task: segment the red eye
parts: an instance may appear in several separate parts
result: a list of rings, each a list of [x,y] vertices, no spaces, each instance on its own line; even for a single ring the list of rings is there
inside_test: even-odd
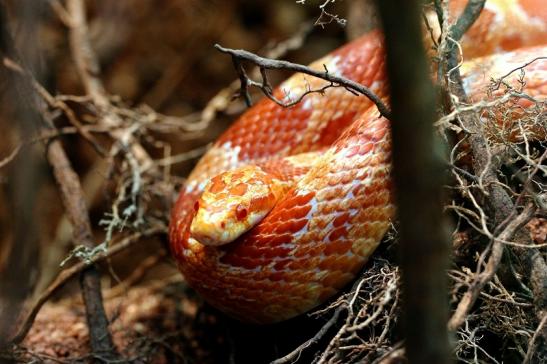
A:
[[[196,201],[194,205],[194,210],[197,212],[199,209],[199,201]]]
[[[246,218],[248,214],[248,209],[241,205],[238,205],[236,208],[236,216],[238,220],[242,220]]]

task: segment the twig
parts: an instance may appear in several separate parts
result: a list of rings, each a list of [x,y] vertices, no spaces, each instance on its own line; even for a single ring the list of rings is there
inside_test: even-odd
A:
[[[78,176],[74,171],[59,140],[53,140],[47,150],[47,158],[53,169],[54,176],[60,188],[62,200],[73,229],[73,242],[77,245],[81,244],[91,250],[95,247],[87,208]],[[117,357],[108,328],[109,323],[105,313],[102,298],[100,276],[95,266],[91,266],[81,273],[81,284],[86,310],[86,316],[89,328],[91,346],[93,351],[113,358]]]
[[[323,72],[312,69],[306,66],[282,60],[276,60],[265,58],[244,50],[237,50],[223,47],[216,43],[214,47],[223,53],[231,55],[235,66],[241,81],[241,94],[246,100],[250,102],[250,96],[247,89],[249,85],[257,86],[263,91],[265,95],[271,98],[273,97],[268,80],[265,76],[265,70],[288,70],[307,74],[330,82],[329,87],[343,87],[351,92],[362,94],[368,98],[375,104],[382,116],[391,119],[391,112],[385,103],[375,94],[368,88],[358,83],[344,77],[335,75],[326,70]],[[248,78],[240,61],[247,61],[257,66],[262,70],[262,82],[260,83],[252,80]],[[294,104],[292,101],[289,105],[285,105],[274,99],[279,104],[283,106],[290,106]],[[315,90],[316,93],[325,90]]]
[[[469,139],[470,148],[473,156],[473,169],[476,175],[481,176],[482,188],[487,196],[486,203],[493,216],[493,222],[497,230],[502,229],[504,224],[508,223],[516,211],[516,205],[498,180],[495,168],[491,162],[491,154],[487,141],[479,128],[481,124],[476,113],[472,111],[467,111],[460,114],[461,125],[470,132]],[[544,312],[547,301],[547,291],[544,283],[547,279],[547,265],[536,249],[523,249],[519,254],[522,260],[528,263],[524,265],[529,267],[529,272],[536,303],[536,311],[539,317]],[[456,47],[446,44],[439,51],[445,62],[445,75],[450,78],[446,83],[450,93],[455,95],[455,99],[463,103],[469,104],[469,100],[465,92],[461,76],[458,68],[457,51]],[[479,3],[485,0],[474,1],[475,6],[467,6],[461,17],[472,19],[476,19],[482,7]],[[502,243],[498,241],[493,241],[492,246],[493,265],[503,249]],[[451,328],[456,329],[465,319],[458,316],[452,316],[457,318],[451,319]],[[457,42],[462,34],[458,31],[453,32],[444,28],[443,32],[449,32],[454,37],[453,41]],[[448,19],[448,14],[437,5],[438,14],[440,19]],[[456,23],[464,24],[468,22],[462,20]],[[464,311],[464,306],[462,306],[460,313]],[[530,236],[523,238],[529,241]]]
[[[296,362],[304,350],[309,347],[318,343],[326,334],[330,329],[332,327],[338,323],[338,320],[343,310],[344,312],[348,308],[344,305],[340,305],[335,311],[333,315],[321,329],[311,338],[286,355],[271,362],[271,364],[283,364]]]
[[[89,217],[87,208],[78,176],[72,168],[68,158],[59,140],[52,140],[47,147],[47,159],[52,168],[57,183],[59,187],[63,204],[73,228],[73,240],[75,244],[81,244],[91,249],[95,246],[93,239]],[[113,358],[117,357],[108,328],[108,321],[104,310],[100,286],[100,275],[93,265],[81,273],[81,286],[86,308],[86,315],[89,327],[91,344],[93,351]],[[29,96],[36,115],[42,123],[41,127],[47,129],[55,128],[48,113],[46,113],[38,92],[28,77],[21,77],[19,83],[25,94]],[[12,59],[19,59],[14,49],[12,54],[7,55]]]
[[[43,86],[39,84],[31,74],[20,66],[18,63],[13,60],[8,58],[4,58],[3,63],[6,68],[18,73],[23,76],[26,77],[36,91],[50,107],[56,108],[62,111],[67,117],[69,121],[78,131],[86,141],[88,141],[98,154],[105,158],[106,152],[97,141],[81,123],[75,115],[73,110],[62,100],[51,95]]]
[[[158,253],[150,256],[143,260],[133,271],[130,276],[126,278],[121,282],[114,287],[105,292],[105,298],[108,299],[115,297],[123,293],[127,292],[128,289],[142,279],[151,269],[153,267],[163,260],[163,259],[169,255],[168,250],[163,249]]]
[[[464,323],[467,315],[473,305],[480,294],[483,288],[492,278],[497,270],[503,254],[504,248],[503,244],[496,240],[510,240],[516,232],[519,229],[527,223],[533,215],[535,209],[532,205],[528,205],[521,214],[511,221],[500,234],[496,237],[492,243],[492,247],[490,257],[482,272],[477,273],[472,283],[470,283],[469,288],[460,301],[455,311],[449,321],[448,326],[450,330],[455,330]]]
[[[143,241],[143,238],[165,233],[167,230],[165,226],[156,226],[134,234],[127,237],[115,244],[104,253],[95,255],[90,257],[89,261],[81,261],[66,269],[59,273],[57,277],[41,294],[32,305],[27,315],[23,321],[17,333],[12,340],[15,343],[19,343],[24,340],[42,306],[48,301],[50,297],[68,282],[81,272],[98,263],[108,258],[110,258],[127,249],[132,247],[137,243]]]
[[[450,27],[450,37],[457,43],[472,25],[473,25],[480,15],[485,4],[486,0],[469,0],[466,5],[465,9],[463,11],[461,16],[459,17],[454,25]]]
[[[6,165],[10,163],[17,155],[23,146],[22,144],[18,144],[10,153],[10,154],[1,160],[0,161],[0,168],[2,168]]]
[[[122,123],[121,119],[113,110],[107,93],[99,77],[99,64],[90,42],[87,24],[84,1],[80,0],[68,0],[67,5],[67,10],[71,17],[69,37],[71,49],[78,73],[84,85],[85,90],[98,110],[101,122],[108,126],[112,127],[111,136],[117,141],[123,137],[123,130],[118,129]],[[154,164],[148,153],[138,142],[131,138],[130,143],[130,150],[137,159],[142,167],[147,167]]]
[[[538,346],[537,342],[541,336],[545,337],[545,332],[547,329],[547,312],[543,318],[540,322],[530,341],[528,345],[528,350],[522,364],[527,364],[531,362],[536,354],[536,349],[537,351]],[[537,353],[538,359],[545,358],[544,353]],[[547,345],[544,342],[543,345]]]
[[[100,73],[99,64],[91,45],[86,17],[85,6],[83,0],[67,0],[67,10],[71,20],[69,25],[70,27],[70,39],[72,52],[78,73],[82,81],[87,92],[94,102],[101,110],[105,110],[111,105],[101,81],[98,76]]]

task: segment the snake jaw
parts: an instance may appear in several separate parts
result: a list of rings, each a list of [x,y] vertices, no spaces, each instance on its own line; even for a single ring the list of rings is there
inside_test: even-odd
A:
[[[285,187],[274,178],[259,167],[249,166],[222,173],[212,178],[206,186],[203,193],[194,206],[195,215],[190,226],[190,233],[192,238],[204,245],[213,246],[218,246],[231,243],[260,222],[271,210],[281,197]]]
[[[218,246],[227,244],[232,242],[261,221],[269,211],[248,213],[244,219],[238,219],[235,213],[237,207],[232,206],[226,210],[226,204],[222,204],[225,211],[220,211],[214,212],[208,209],[200,208],[196,214],[191,224],[190,229],[191,237],[204,245],[213,246]]]

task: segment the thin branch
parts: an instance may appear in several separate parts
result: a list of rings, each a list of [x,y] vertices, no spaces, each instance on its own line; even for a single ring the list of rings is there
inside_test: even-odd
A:
[[[332,327],[338,323],[338,320],[343,310],[344,312],[348,308],[344,305],[340,305],[335,311],[333,315],[321,329],[311,338],[286,355],[271,362],[271,364],[283,364],[292,363],[296,362],[302,353],[305,349],[320,342],[320,341]]]
[[[450,37],[456,42],[458,42],[472,25],[473,25],[480,15],[485,4],[486,0],[469,0],[466,5],[465,9],[463,10],[462,15],[458,18],[456,22],[450,29]]]
[[[103,110],[109,108],[110,102],[99,76],[100,73],[99,64],[92,47],[89,37],[89,32],[86,17],[85,5],[83,0],[67,0],[67,10],[71,20],[69,25],[71,30],[69,34],[72,51],[77,71],[82,81],[87,92],[99,108]]]
[[[487,198],[485,202],[493,217],[493,223],[498,231],[511,225],[510,221],[516,212],[516,204],[499,182],[496,170],[492,162],[490,148],[486,139],[480,128],[481,123],[476,112],[469,110],[458,115],[463,127],[470,133],[468,138],[473,159],[473,169],[476,175],[480,176],[480,182]],[[530,279],[536,302],[536,313],[541,316],[547,302],[547,291],[544,283],[547,279],[547,265],[536,249],[523,249],[517,252],[521,259],[527,262],[529,266]],[[454,96],[451,101],[458,100],[462,103],[469,104],[469,100],[463,86],[463,82],[458,67],[458,61],[457,48],[446,43],[439,50],[441,57],[444,61],[445,66],[444,73],[447,78],[446,83],[449,92]],[[459,18],[476,19],[482,8],[478,2],[474,0],[475,6],[467,6]],[[492,267],[497,268],[496,261],[504,247],[500,241],[493,241],[492,246]],[[455,329],[463,323],[465,319],[454,315],[450,325],[451,329]],[[440,9],[443,7],[437,7],[439,19],[448,19],[447,9]],[[452,28],[448,29],[445,23],[442,32],[452,34]],[[456,24],[467,24],[467,20],[456,21]],[[460,34],[456,27],[455,36]],[[462,307],[459,312],[464,312],[464,307],[462,303]],[[529,241],[531,237],[527,236],[523,238]],[[474,294],[470,294],[469,298],[473,298]]]
[[[89,142],[90,144],[100,156],[104,157],[106,156],[106,152],[98,142],[81,123],[76,116],[73,110],[62,100],[53,96],[41,85],[37,81],[29,72],[21,67],[18,63],[11,59],[7,58],[3,58],[3,64],[8,69],[18,73],[24,77],[26,77],[35,90],[50,107],[59,109],[65,114],[69,122],[75,127],[85,140]]]
[[[82,245],[91,250],[95,248],[87,206],[78,176],[74,171],[60,141],[54,139],[47,148],[47,158],[53,169],[54,175],[60,189],[62,200],[73,229],[73,241],[75,245]],[[108,328],[109,324],[103,305],[101,287],[100,276],[94,265],[81,273],[81,283],[90,335],[91,346],[94,352],[101,353],[113,358],[117,356]]]
[[[282,60],[277,60],[265,58],[244,50],[237,50],[223,47],[215,43],[215,48],[223,53],[231,55],[240,79],[244,78],[241,87],[241,94],[245,99],[249,98],[247,89],[249,84],[260,87],[263,91],[267,89],[266,79],[261,83],[250,80],[242,71],[241,61],[247,61],[257,66],[261,69],[270,70],[288,70],[302,73],[331,82],[332,86],[343,87],[349,90],[363,95],[370,99],[377,107],[381,115],[389,119],[391,118],[391,112],[386,104],[375,94],[368,88],[356,82],[341,76],[334,75],[326,70],[323,72],[312,69],[306,66]]]
[[[108,249],[103,253],[94,255],[87,261],[83,260],[62,271],[55,279],[40,295],[32,305],[28,313],[20,326],[18,331],[11,341],[16,344],[22,342],[31,328],[34,321],[41,308],[49,299],[55,293],[69,281],[91,266],[101,262],[118,254],[119,253],[135,246],[136,243],[144,241],[143,238],[165,233],[167,230],[165,226],[156,226],[131,235],[125,238]]]
[[[113,139],[118,140],[123,137],[123,131],[118,128],[122,126],[122,119],[113,111],[109,96],[104,87],[102,82],[99,77],[100,72],[99,63],[91,45],[86,17],[85,6],[83,0],[68,0],[67,5],[67,10],[71,17],[69,37],[72,55],[76,64],[76,68],[87,94],[89,95],[93,103],[99,111],[100,121],[106,125],[112,127],[111,135]],[[144,148],[132,137],[129,143],[130,149],[135,157],[143,167],[147,167],[153,164],[152,159]]]
[[[536,330],[531,338],[528,346],[528,350],[522,364],[527,364],[532,362],[534,355],[538,355],[538,359],[541,360],[541,355],[543,355],[540,351],[538,354],[538,345],[537,343],[540,337],[541,336],[545,337],[545,332],[547,329],[547,313],[545,313],[543,317],[540,321]],[[542,358],[545,359],[545,357]]]
[[[528,205],[521,214],[512,220],[498,236],[494,239],[490,257],[483,271],[477,274],[459,303],[455,311],[449,321],[448,326],[450,330],[455,330],[463,324],[471,308],[479,296],[483,288],[494,276],[501,261],[503,255],[504,247],[502,243],[496,240],[507,241],[511,239],[518,229],[525,225],[532,218],[535,209],[532,205]]]
[[[56,139],[48,144],[46,148],[47,159],[52,168],[55,179],[58,185],[64,207],[73,228],[73,240],[75,244],[81,244],[91,249],[95,246],[92,233],[89,215],[79,178],[73,169],[60,141]],[[117,357],[108,328],[109,323],[104,310],[102,299],[100,276],[94,265],[81,273],[81,286],[86,308],[86,315],[89,327],[91,344],[93,351],[113,358]],[[54,129],[54,125],[50,115],[46,111],[45,106],[31,79],[25,76],[26,72],[18,74],[17,85],[31,100],[32,110],[44,129]],[[16,50],[12,47],[12,54],[6,54],[10,59],[19,60]],[[6,41],[13,45],[10,35],[5,34]]]

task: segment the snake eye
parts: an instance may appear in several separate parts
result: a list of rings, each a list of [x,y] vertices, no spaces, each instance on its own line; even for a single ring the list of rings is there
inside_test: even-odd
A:
[[[194,205],[194,210],[197,212],[198,211],[200,206],[199,205],[199,201],[196,201]]]
[[[236,216],[238,220],[242,220],[246,218],[248,214],[248,210],[241,204],[236,207]]]

